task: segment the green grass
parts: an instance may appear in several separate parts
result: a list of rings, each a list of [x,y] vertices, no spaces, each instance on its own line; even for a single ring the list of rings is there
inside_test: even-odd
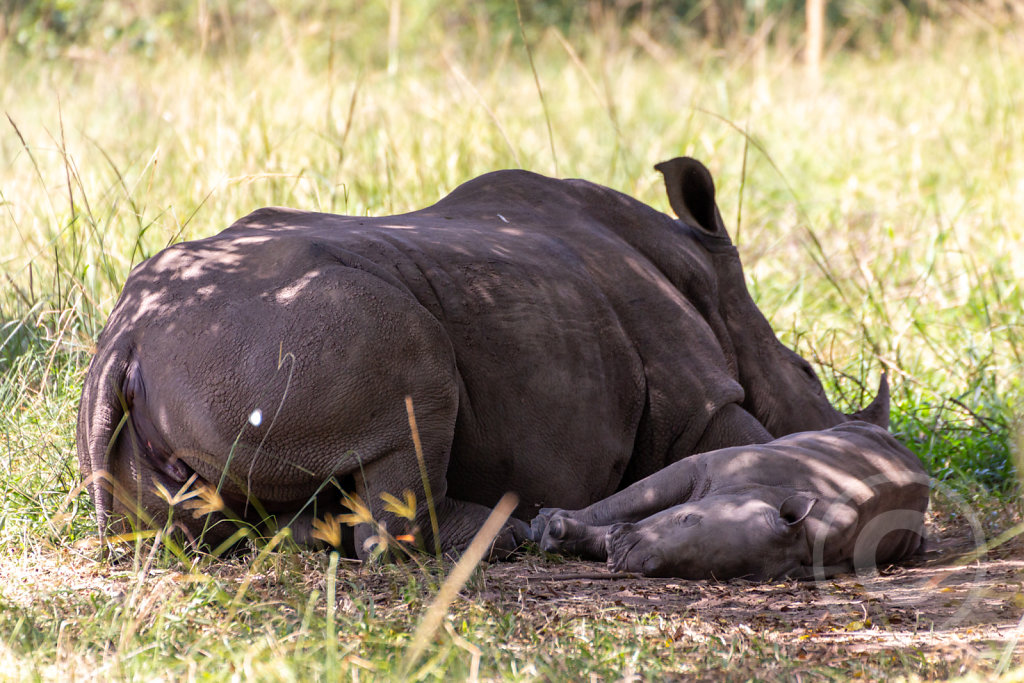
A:
[[[156,563],[142,571],[131,566],[102,569],[68,551],[31,553],[4,566],[5,595],[0,605],[0,623],[6,638],[0,646],[0,660],[8,677],[62,678],[89,670],[104,679],[198,678],[202,673],[218,679],[292,680],[335,679],[336,674],[394,680],[403,674],[403,656],[424,609],[437,587],[438,572],[412,573],[395,566],[365,570],[343,567],[333,575],[323,554],[286,552],[255,568],[252,555],[215,563],[199,574]],[[481,679],[568,680],[587,672],[611,680],[637,672],[653,680],[672,673],[735,679],[806,676],[842,679],[860,675],[874,680],[896,671],[939,679],[961,671],[966,661],[982,671],[991,671],[998,650],[980,658],[966,653],[939,655],[890,646],[866,653],[831,650],[788,636],[796,627],[783,621],[764,619],[741,623],[704,619],[699,614],[608,605],[585,614],[570,606],[526,604],[514,592],[496,595],[480,574],[453,607],[437,640],[408,673],[411,679],[465,680],[476,665]],[[55,583],[45,593],[21,586],[25,575]],[[333,613],[325,599],[334,585],[340,599]],[[250,591],[237,600],[240,579],[253,578]],[[29,565],[45,561],[43,569]]]
[[[703,159],[715,174],[723,216],[742,253],[750,290],[782,339],[815,362],[838,406],[851,410],[871,394],[881,366],[888,367],[894,390],[894,429],[937,476],[1012,520],[1017,503],[1011,448],[1021,409],[1024,341],[1024,55],[1010,28],[957,19],[879,50],[835,54],[817,84],[808,81],[790,46],[738,40],[723,50],[704,45],[680,27],[595,25],[562,33],[526,26],[537,79],[515,26],[494,27],[467,9],[456,17],[428,3],[405,5],[395,41],[388,41],[388,12],[366,7],[349,17],[312,4],[299,16],[280,9],[234,27],[223,17],[183,17],[176,29],[154,21],[151,35],[136,28],[78,45],[28,52],[0,44],[0,304],[0,554],[0,668],[46,679],[86,670],[107,678],[187,677],[301,679],[363,673],[389,678],[446,570],[338,569],[335,585],[325,556],[291,551],[211,563],[197,557],[195,570],[149,545],[114,566],[94,563],[92,506],[80,492],[73,438],[77,398],[89,351],[131,267],[170,243],[213,234],[256,207],[274,204],[353,214],[387,214],[426,206],[469,178],[497,168],[518,167],[608,184],[666,211],[669,207],[653,163],[684,153]],[[612,679],[631,671],[770,677],[812,669],[830,678],[898,671],[929,677],[956,673],[945,664],[890,651],[810,669],[797,650],[773,642],[771,628],[722,629],[697,640],[666,640],[657,629],[676,631],[689,616],[658,626],[656,616],[552,619],[549,625],[514,607],[514,595],[506,601],[455,602],[449,624],[413,672],[421,678],[469,676],[474,647],[481,648],[480,676],[519,679],[571,677],[587,670]],[[324,597],[332,584],[343,598],[329,620]],[[236,599],[245,576],[254,583]]]

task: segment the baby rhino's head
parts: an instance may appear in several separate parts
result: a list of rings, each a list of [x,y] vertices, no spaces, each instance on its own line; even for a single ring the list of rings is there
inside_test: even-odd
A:
[[[807,540],[804,521],[814,506],[816,498],[800,493],[786,495],[777,489],[766,489],[764,497],[748,489],[740,493],[716,495],[670,508],[639,522],[613,525],[605,538],[609,568],[614,571],[636,572],[647,576],[726,580],[733,578],[760,580],[784,577],[811,563],[811,548]]]

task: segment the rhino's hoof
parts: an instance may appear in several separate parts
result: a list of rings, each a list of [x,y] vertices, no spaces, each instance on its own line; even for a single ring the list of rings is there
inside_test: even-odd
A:
[[[530,523],[529,539],[540,545],[545,537],[550,521],[554,517],[564,513],[564,510],[557,508],[542,508]]]
[[[591,554],[587,549],[587,542],[590,537],[591,528],[586,524],[575,519],[566,512],[551,519],[548,524],[546,532],[540,543],[542,549],[549,552],[556,552],[566,554],[580,554],[589,556]]]
[[[506,560],[518,553],[524,541],[529,538],[530,527],[523,521],[515,518],[510,518],[505,526],[492,542],[488,557],[488,561]]]
[[[558,540],[565,540],[570,534],[570,525],[568,522],[568,518],[562,517],[554,517],[548,525],[548,535],[552,538]]]
[[[515,544],[517,548],[523,544],[526,540],[532,540],[532,530],[530,525],[524,521],[514,517],[510,517],[507,523]]]

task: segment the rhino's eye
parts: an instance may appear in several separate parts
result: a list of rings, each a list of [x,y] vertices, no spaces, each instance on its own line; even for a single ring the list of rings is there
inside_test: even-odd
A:
[[[765,521],[770,528],[774,529],[776,533],[785,534],[790,530],[790,526],[786,522],[776,510],[765,509],[762,514]]]
[[[799,365],[799,369],[807,378],[810,381],[812,390],[816,393],[823,393],[823,389],[820,380],[810,364],[803,360]]]

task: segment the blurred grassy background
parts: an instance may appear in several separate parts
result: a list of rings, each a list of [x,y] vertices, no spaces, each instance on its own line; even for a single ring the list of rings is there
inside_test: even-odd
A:
[[[782,338],[822,365],[836,400],[847,408],[863,401],[881,365],[891,368],[896,390],[896,423],[941,477],[964,473],[990,487],[1008,482],[1010,421],[1020,394],[1024,169],[1020,92],[1024,92],[1019,15],[991,10],[991,3],[832,3],[823,72],[811,77],[801,64],[802,16],[800,3],[531,3],[525,7],[522,31],[508,2],[243,3],[162,1],[99,3],[62,1],[6,3],[3,15],[0,98],[6,116],[0,137],[0,240],[2,352],[8,407],[33,401],[52,373],[67,365],[69,391],[130,267],[173,241],[213,234],[256,207],[277,204],[351,214],[399,212],[428,205],[465,180],[495,168],[517,167],[604,183],[668,210],[653,163],[678,154],[696,155],[713,168],[724,215],[743,255],[752,292]]]
[[[0,361],[0,466],[3,506],[0,547],[18,555],[43,544],[62,549],[93,533],[90,502],[74,492],[79,482],[72,435],[81,379],[92,345],[131,267],[171,242],[214,234],[254,208],[273,204],[352,214],[384,214],[424,207],[469,178],[497,168],[515,167],[606,184],[669,211],[654,163],[683,153],[703,159],[715,174],[724,219],[741,250],[750,289],[781,338],[815,363],[837,405],[850,410],[872,393],[881,367],[888,367],[894,388],[894,429],[939,477],[996,510],[1002,528],[1019,516],[1011,450],[1021,405],[1024,344],[1024,15],[1014,2],[830,2],[823,62],[816,77],[803,65],[803,4],[777,1],[523,2],[521,25],[513,1],[250,2],[159,0],[113,2],[5,0],[0,13]],[[56,635],[46,626],[37,643]]]

